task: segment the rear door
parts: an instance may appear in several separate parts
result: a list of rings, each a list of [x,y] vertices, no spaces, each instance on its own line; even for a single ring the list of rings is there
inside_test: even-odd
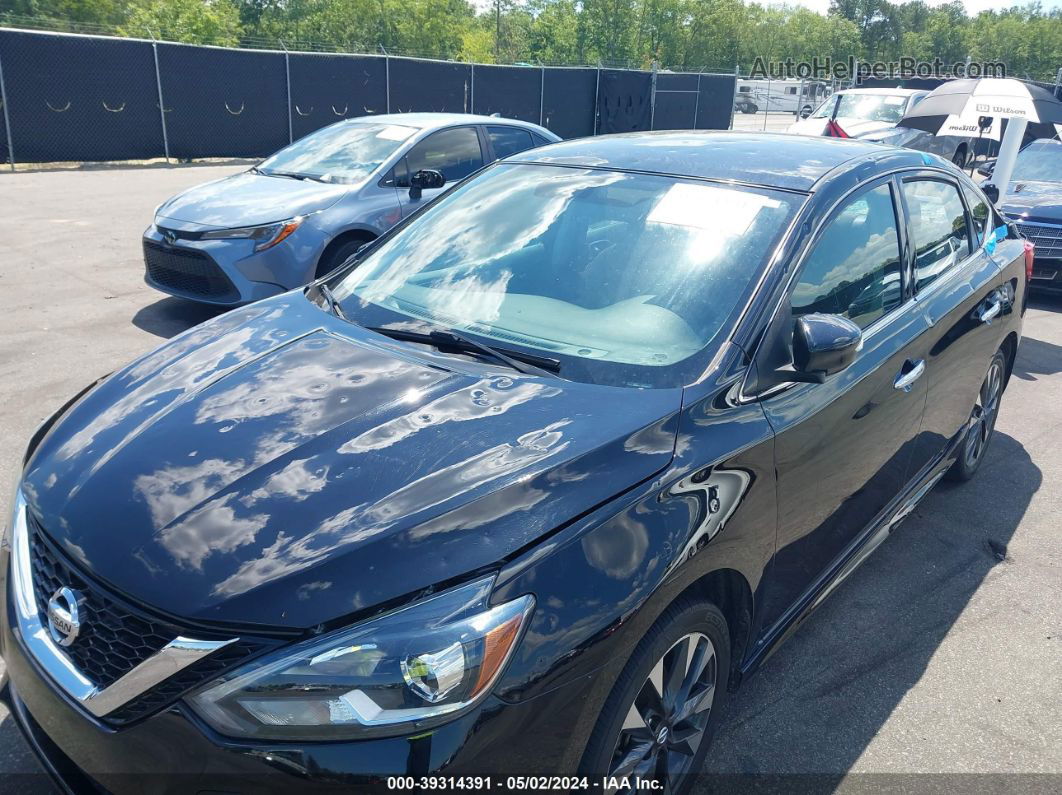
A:
[[[529,130],[520,127],[505,125],[487,125],[486,132],[492,152],[492,160],[499,160],[509,156],[532,148],[536,145]]]
[[[919,344],[917,356],[926,362],[928,393],[926,409],[912,460],[912,476],[933,466],[969,419],[992,355],[1002,343],[1005,331],[997,320],[1009,307],[1011,296],[1004,287],[1001,269],[986,246],[992,214],[981,192],[968,189],[966,199],[956,180],[939,172],[917,172],[903,176],[901,191],[913,256],[911,264],[914,298],[930,327]]]
[[[403,159],[394,167],[395,181],[404,217],[415,211],[454,183],[473,173],[484,165],[484,157],[478,130],[474,125],[444,129],[433,133],[413,146]],[[409,195],[410,175],[425,169],[436,170],[443,174],[446,184],[441,188],[423,190],[419,199]]]
[[[852,366],[819,384],[794,384],[760,402],[775,432],[778,506],[778,549],[765,606],[765,620],[769,626],[800,608],[812,591],[843,559],[867,527],[897,497],[905,483],[912,444],[920,426],[926,395],[924,364],[911,350],[926,328],[923,312],[910,299],[904,263],[905,240],[896,207],[898,183],[885,177],[855,193],[841,203],[824,226],[798,269],[787,300],[778,310],[796,317],[813,311],[846,316],[863,328],[864,344]],[[792,319],[782,318],[771,325],[791,335]]]

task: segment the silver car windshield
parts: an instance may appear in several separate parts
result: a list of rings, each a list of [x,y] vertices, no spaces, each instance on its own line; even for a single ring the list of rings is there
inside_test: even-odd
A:
[[[1062,182],[1062,142],[1055,140],[1037,140],[1018,153],[1011,180],[1022,181],[1033,181]]]
[[[375,305],[404,317],[473,333],[508,346],[520,345],[546,355],[663,369],[705,348],[740,306],[803,197],[780,192],[661,176],[535,164],[503,164],[452,191],[383,243],[333,288],[335,296],[353,318]]]
[[[396,151],[403,142],[416,132],[416,128],[393,124],[346,122],[324,128],[300,139],[259,164],[258,170],[266,175],[295,176],[337,183],[354,183],[365,179]]]
[[[894,123],[899,122],[903,116],[908,97],[903,95],[859,94],[852,93],[839,95],[836,117],[841,118],[851,118],[869,121],[876,121]]]

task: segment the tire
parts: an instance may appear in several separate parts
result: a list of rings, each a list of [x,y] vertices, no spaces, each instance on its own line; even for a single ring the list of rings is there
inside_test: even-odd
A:
[[[702,767],[714,731],[727,699],[727,680],[730,668],[730,641],[725,618],[716,606],[705,601],[684,599],[669,607],[642,639],[617,680],[599,716],[584,753],[580,772],[589,777],[628,775],[632,791],[637,791],[637,778],[663,781],[665,768],[671,770],[669,791],[678,795],[687,791]],[[683,701],[689,714],[685,719],[670,709],[671,703]],[[699,676],[690,676],[702,659],[704,664]],[[678,679],[668,676],[673,670],[685,680],[676,688]],[[674,697],[682,693],[685,686],[692,695],[684,699]],[[694,652],[686,644],[694,644]]]
[[[324,253],[318,263],[315,274],[315,279],[321,278],[337,268],[341,265],[360,248],[372,239],[368,236],[350,237]]]
[[[746,114],[753,114],[757,113],[759,109],[757,105],[753,103],[748,103],[743,106],[742,112]]]
[[[960,445],[957,459],[945,475],[947,479],[956,482],[964,482],[970,480],[981,466],[993,434],[1000,402],[1005,385],[1007,366],[1006,358],[1002,351],[997,351],[991,361],[971,414],[971,424],[963,441]]]
[[[962,144],[958,146],[953,154],[952,161],[955,165],[961,169],[965,169],[968,159],[968,155],[966,146]]]

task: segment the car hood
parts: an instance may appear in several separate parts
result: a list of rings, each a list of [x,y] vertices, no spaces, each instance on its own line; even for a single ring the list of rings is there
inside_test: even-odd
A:
[[[877,121],[872,121],[854,118],[838,117],[836,121],[843,131],[851,137],[859,137],[866,134],[890,129],[894,127],[893,123]],[[816,136],[824,134],[827,121],[827,118],[808,118],[795,123],[786,130],[791,133]]]
[[[164,202],[156,211],[157,216],[206,227],[227,228],[271,223],[322,210],[332,205],[356,186],[331,184],[310,180],[267,176],[247,171],[193,187]]]
[[[672,459],[681,389],[643,390],[589,385],[551,378],[501,374],[464,357],[447,357],[376,335],[334,318],[296,292],[229,313],[186,333],[103,381],[57,421],[33,453],[22,486],[33,518],[78,564],[114,589],[146,605],[188,619],[303,628],[355,614],[471,573],[488,569],[577,516],[659,471]]]
[[[1009,190],[1001,209],[1009,216],[1018,216],[1020,220],[1038,221],[1057,224],[1062,223],[1062,183],[1041,181],[1019,181],[1010,182]]]

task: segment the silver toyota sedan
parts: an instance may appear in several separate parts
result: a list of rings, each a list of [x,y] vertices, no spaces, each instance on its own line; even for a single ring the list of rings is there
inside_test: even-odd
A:
[[[220,305],[238,305],[274,295],[306,283],[338,266],[357,250],[430,200],[447,186],[495,160],[561,139],[543,127],[516,120],[467,114],[407,113],[360,117],[333,124],[296,141],[245,172],[195,186],[159,205],[143,239],[146,283],[160,291],[183,298]]]

